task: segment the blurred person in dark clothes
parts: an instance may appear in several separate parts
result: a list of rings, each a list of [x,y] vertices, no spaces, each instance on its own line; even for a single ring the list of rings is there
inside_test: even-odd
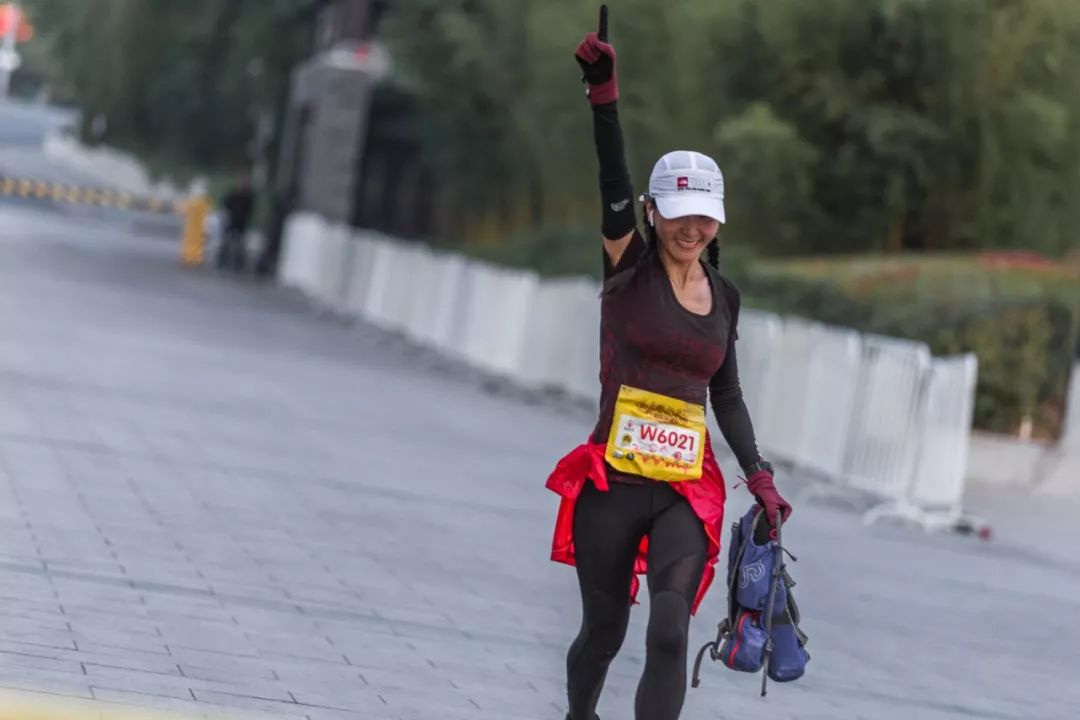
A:
[[[255,205],[255,200],[249,176],[243,173],[221,202],[225,211],[223,234],[217,255],[217,267],[242,273],[246,264],[245,237]]]

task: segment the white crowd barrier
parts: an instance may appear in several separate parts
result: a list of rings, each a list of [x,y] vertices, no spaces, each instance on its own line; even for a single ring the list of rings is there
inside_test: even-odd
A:
[[[856,396],[859,386],[853,379],[859,377],[863,351],[859,334],[852,330],[813,324],[810,331],[810,348],[805,360],[807,366],[808,380],[803,392],[805,396],[801,426],[793,446],[793,461],[803,474],[828,478],[843,477],[845,454],[855,412]]]
[[[281,279],[284,284],[306,290],[311,290],[315,288],[317,281],[315,270],[320,254],[319,246],[325,226],[316,216],[295,214],[288,218],[285,229],[286,236],[290,241],[284,245],[281,261]]]
[[[779,348],[782,332],[782,323],[780,318],[774,315],[744,308],[740,312],[738,327],[737,353],[739,364],[739,374],[745,402],[752,418],[762,419],[766,414],[766,397],[765,390],[771,366],[775,362],[781,362]],[[772,449],[769,440],[762,438],[762,447],[766,450]]]
[[[934,530],[961,519],[977,368],[974,355],[934,359],[925,344],[871,335],[744,308],[740,314],[738,346],[740,379],[759,442],[766,455],[790,466],[795,477],[807,479],[807,495],[827,490],[849,498],[866,497],[873,501],[864,518],[869,523],[884,517],[897,517]],[[599,284],[587,278],[540,279],[535,273],[502,268],[373,233],[331,225],[314,216],[301,214],[288,219],[281,282],[299,289],[320,306],[357,317],[528,388],[558,390],[593,402],[599,398]]]
[[[794,459],[794,453],[800,442],[809,384],[809,365],[806,361],[811,352],[810,324],[798,318],[784,318],[779,321],[780,332],[774,335],[770,344],[771,362],[767,365],[759,392],[762,402],[758,417],[762,428],[767,428],[769,433],[762,435],[761,446],[766,453],[776,458]]]
[[[347,228],[332,226],[322,235],[317,262],[313,262],[316,279],[314,299],[323,307],[330,309],[337,309],[343,307],[347,293],[356,246]]]
[[[1073,367],[1069,388],[1069,397],[1063,431],[1063,443],[1069,452],[1080,454],[1080,362]]]
[[[1063,434],[1056,452],[1050,458],[1048,473],[1039,479],[1046,491],[1055,494],[1065,494],[1075,496],[1080,494],[1080,362],[1074,366],[1071,377],[1066,417],[1064,421]]]
[[[924,522],[948,525],[958,521],[962,512],[961,504],[971,433],[959,429],[971,427],[974,409],[974,399],[977,376],[977,357],[970,353],[958,357],[934,358],[925,386],[924,410],[920,427],[919,456],[908,495],[896,509],[903,515],[914,514]]]
[[[930,366],[931,354],[924,344],[864,335],[861,367],[856,381],[858,394],[853,406],[854,411],[843,466],[843,479],[852,487],[889,498],[902,496],[912,475],[917,457],[916,437],[921,407],[922,383]]]

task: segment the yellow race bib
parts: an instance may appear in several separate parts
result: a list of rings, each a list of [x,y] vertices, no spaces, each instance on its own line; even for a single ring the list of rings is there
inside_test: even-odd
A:
[[[706,427],[704,407],[659,394],[622,385],[616,402],[605,458],[612,467],[623,472],[640,475],[654,480],[672,482],[697,479],[701,478]]]

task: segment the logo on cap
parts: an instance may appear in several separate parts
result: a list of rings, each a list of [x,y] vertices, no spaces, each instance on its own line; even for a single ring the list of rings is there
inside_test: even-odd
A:
[[[705,177],[693,176],[678,176],[676,179],[676,191],[696,191],[709,193],[713,192],[713,183],[711,179]]]

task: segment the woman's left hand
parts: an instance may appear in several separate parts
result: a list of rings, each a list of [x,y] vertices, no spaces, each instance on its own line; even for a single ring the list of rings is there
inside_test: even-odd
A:
[[[792,512],[792,506],[780,494],[775,485],[772,474],[765,470],[758,470],[747,479],[747,487],[755,497],[766,513],[767,519],[770,525],[775,525],[777,513],[782,513],[781,523],[785,523]]]

